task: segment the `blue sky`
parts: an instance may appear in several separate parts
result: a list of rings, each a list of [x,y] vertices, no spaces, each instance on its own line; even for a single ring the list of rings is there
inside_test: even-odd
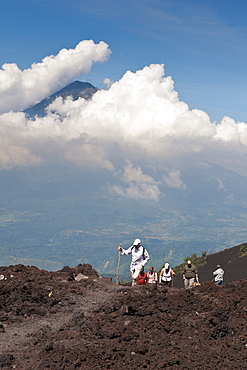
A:
[[[246,67],[247,47],[246,4],[242,1],[189,1],[143,0],[139,1],[95,0],[0,0],[0,29],[1,33],[0,56],[0,65],[7,63],[16,63],[20,69],[29,68],[33,63],[41,61],[44,57],[57,54],[62,48],[74,48],[80,41],[91,39],[96,43],[104,40],[113,52],[107,62],[94,65],[90,73],[81,77],[81,81],[89,81],[94,85],[102,89],[104,77],[115,81],[119,80],[127,70],[135,71],[154,63],[164,63],[166,76],[171,76],[175,82],[175,88],[181,100],[187,103],[191,109],[196,108],[204,110],[210,117],[211,121],[219,121],[226,115],[237,121],[247,122],[246,101]]]

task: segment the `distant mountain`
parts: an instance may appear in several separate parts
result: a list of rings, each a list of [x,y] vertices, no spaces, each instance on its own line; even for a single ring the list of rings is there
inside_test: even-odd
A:
[[[98,89],[89,83],[79,81],[75,81],[70,84],[66,86],[62,89],[51,95],[40,102],[31,107],[27,108],[24,112],[28,117],[33,118],[36,116],[43,117],[46,115],[46,109],[57,97],[61,97],[64,99],[68,97],[68,96],[72,96],[73,100],[76,100],[80,98],[88,99],[92,97],[92,96]]]

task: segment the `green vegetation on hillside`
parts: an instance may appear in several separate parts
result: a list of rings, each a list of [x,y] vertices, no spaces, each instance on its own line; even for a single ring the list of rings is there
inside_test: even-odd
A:
[[[245,243],[240,246],[240,250],[241,256],[243,256],[247,255],[247,243]]]
[[[173,269],[176,274],[181,273],[182,273],[183,269],[189,259],[197,268],[205,264],[206,263],[206,259],[207,253],[206,251],[202,251],[201,254],[201,256],[197,256],[197,254],[195,253],[191,254],[191,255],[184,258],[184,262],[183,263],[176,266]]]

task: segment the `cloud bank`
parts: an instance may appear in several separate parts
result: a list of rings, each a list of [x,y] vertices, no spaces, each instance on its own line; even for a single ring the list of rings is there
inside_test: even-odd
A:
[[[96,44],[91,40],[86,40],[81,42],[73,49],[63,49],[55,56],[51,55],[46,57],[39,63],[35,63],[28,69],[21,71],[16,64],[4,64],[0,72],[0,114],[11,110],[15,111],[22,110],[40,101],[65,86],[73,80],[90,71],[93,63],[105,61],[110,56],[110,51],[107,44],[103,42]]]
[[[180,100],[171,77],[165,77],[164,64],[153,64],[135,72],[127,71],[119,81],[108,84],[108,90],[97,91],[90,101],[81,98],[74,102],[69,98],[64,101],[60,98],[56,99],[47,110],[45,117],[28,120],[22,110],[49,95],[90,70],[93,63],[105,61],[111,55],[108,45],[103,42],[96,44],[92,41],[82,41],[73,49],[60,51],[57,56],[46,57],[41,63],[35,64],[28,70],[20,71],[16,65],[4,65],[0,73],[0,108],[3,113],[0,116],[1,137],[0,142],[0,169],[10,169],[19,166],[37,166],[43,163],[72,163],[88,169],[101,169],[111,172],[115,176],[116,184],[111,186],[110,191],[118,195],[136,199],[147,199],[158,201],[161,192],[159,187],[163,184],[181,191],[186,191],[186,185],[183,181],[182,171],[184,163],[209,161],[246,175],[245,162],[247,151],[247,124],[243,122],[236,122],[231,118],[225,116],[220,123],[212,122],[206,113],[197,109],[190,110],[187,104]]]

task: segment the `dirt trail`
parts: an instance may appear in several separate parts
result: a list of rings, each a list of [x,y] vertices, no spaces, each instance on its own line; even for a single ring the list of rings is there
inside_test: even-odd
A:
[[[88,292],[86,297],[76,295],[73,305],[73,310],[71,307],[63,306],[62,302],[59,303],[59,307],[56,313],[52,313],[50,312],[43,317],[36,316],[24,317],[22,322],[19,323],[13,322],[2,324],[2,330],[0,333],[0,353],[8,348],[14,349],[24,345],[30,341],[30,337],[41,329],[48,328],[52,331],[57,331],[65,325],[78,313],[82,313],[86,316],[93,315],[93,312],[98,309],[100,305],[111,300],[114,292],[107,291],[107,292],[98,291],[96,295],[95,292]]]

